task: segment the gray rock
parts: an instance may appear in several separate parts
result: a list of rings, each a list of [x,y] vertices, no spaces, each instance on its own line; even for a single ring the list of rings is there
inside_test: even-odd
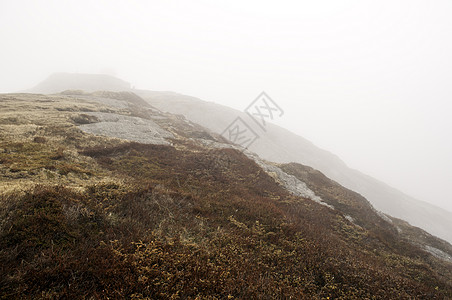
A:
[[[86,114],[96,117],[99,121],[98,123],[86,124],[78,126],[78,127],[85,132],[94,134],[113,137],[148,144],[171,144],[165,139],[174,137],[171,133],[163,129],[157,124],[151,120],[110,113],[91,112]]]

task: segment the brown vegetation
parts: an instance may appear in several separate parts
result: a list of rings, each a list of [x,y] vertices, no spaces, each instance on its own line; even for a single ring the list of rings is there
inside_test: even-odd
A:
[[[65,126],[52,127],[44,124],[45,140],[35,138],[43,136],[39,131],[18,142],[5,137],[0,146],[1,169],[8,175],[14,167],[35,184],[33,188],[2,194],[0,206],[0,298],[13,298],[186,299],[442,299],[452,298],[452,268],[411,244],[399,239],[393,227],[380,219],[366,201],[319,177],[306,181],[315,192],[339,209],[333,210],[309,200],[291,195],[245,155],[233,149],[210,150],[185,139],[173,140],[174,146],[146,145],[90,136],[78,132],[70,120],[68,111]],[[38,179],[37,175],[45,170],[60,177],[55,181]],[[70,186],[55,185],[55,183],[73,180]],[[353,215],[357,225],[346,219],[345,214]]]

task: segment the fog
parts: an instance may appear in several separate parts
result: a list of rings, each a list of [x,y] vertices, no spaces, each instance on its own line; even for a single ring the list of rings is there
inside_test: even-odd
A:
[[[249,1],[21,1],[1,0],[0,5],[0,92],[15,92],[29,88],[56,72],[105,73],[124,79],[137,88],[174,91],[243,110],[263,90],[286,112],[278,123],[341,157],[348,165],[386,182],[410,195],[452,211],[452,201],[449,190],[452,179],[452,54],[452,1],[446,1]]]

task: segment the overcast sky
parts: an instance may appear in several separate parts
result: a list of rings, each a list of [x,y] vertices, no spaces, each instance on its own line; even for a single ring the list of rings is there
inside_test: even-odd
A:
[[[413,196],[452,211],[452,116],[452,0],[418,1],[266,1],[34,1],[0,0],[0,92],[13,92],[31,87],[54,72],[111,73],[131,83],[137,88],[175,91],[243,110],[263,89],[287,112],[278,123],[305,137],[317,145],[338,155],[350,166],[386,182]]]

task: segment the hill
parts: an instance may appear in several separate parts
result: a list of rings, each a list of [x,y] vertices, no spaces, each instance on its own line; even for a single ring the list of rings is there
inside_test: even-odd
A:
[[[124,81],[113,76],[102,74],[93,74],[71,73],[55,73],[34,87],[23,92],[34,93],[56,93],[68,90],[82,90],[88,92],[92,92],[101,90],[112,91],[126,91],[130,90],[130,83]]]
[[[139,299],[280,299],[284,298],[307,299],[443,299],[452,297],[452,269],[450,245],[408,224],[379,213],[362,196],[344,188],[314,169],[298,164],[276,164],[264,160],[252,152],[242,150],[224,140],[221,136],[180,116],[162,112],[150,105],[143,107],[135,95],[120,93],[66,93],[51,95],[19,94],[0,95],[0,298],[60,298]]]
[[[349,167],[335,155],[317,147],[309,141],[285,129],[270,123],[266,124],[266,132],[261,131],[248,116],[247,114],[227,107],[188,96],[170,92],[136,91],[154,107],[163,111],[183,115],[188,119],[205,127],[217,133],[221,133],[238,115],[259,133],[259,138],[248,148],[263,158],[273,162],[286,163],[295,162],[312,167],[319,170],[342,185],[363,195],[379,210],[390,215],[404,220],[452,243],[452,213],[443,209],[425,202],[415,199],[384,183]]]
[[[119,79],[105,75],[57,73],[51,76],[29,92],[50,93],[61,92],[65,90],[83,90],[91,92],[100,90],[123,91],[132,91],[140,95],[154,107],[163,111],[184,116],[189,120],[206,128],[220,135],[233,120],[239,116],[258,132],[260,137],[250,146],[250,150],[267,160],[282,163],[296,162],[319,170],[329,177],[344,186],[359,193],[369,200],[378,210],[397,218],[404,220],[433,234],[452,243],[452,212],[413,198],[378,180],[349,167],[335,155],[317,147],[309,141],[283,128],[268,123],[265,134],[249,119],[247,114],[227,107],[188,96],[170,92],[160,92],[144,90],[131,90],[129,84]]]

